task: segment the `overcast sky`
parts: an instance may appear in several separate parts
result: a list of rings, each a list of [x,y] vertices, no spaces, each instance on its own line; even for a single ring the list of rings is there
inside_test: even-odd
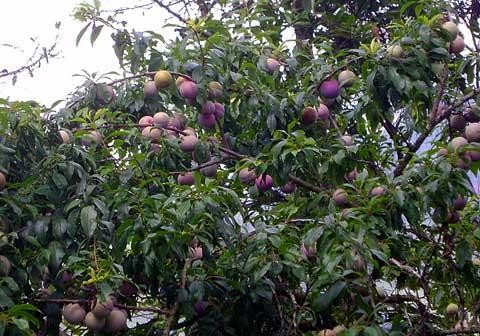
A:
[[[19,75],[16,86],[11,86],[11,78],[0,78],[0,97],[8,97],[13,100],[36,100],[48,106],[56,100],[63,99],[76,85],[81,83],[82,79],[71,76],[84,69],[90,72],[105,72],[118,70],[118,63],[112,47],[111,31],[104,29],[92,49],[89,39],[89,30],[84,36],[79,46],[74,45],[76,37],[84,24],[76,21],[71,17],[72,10],[81,0],[51,0],[47,1],[23,0],[8,1],[2,0],[2,17],[0,21],[0,29],[1,33],[0,44],[10,44],[25,49],[23,53],[4,47],[0,47],[0,69],[12,70],[25,64],[35,45],[29,38],[38,38],[41,46],[49,46],[53,43],[56,34],[55,23],[60,20],[61,26],[59,31],[60,37],[57,50],[60,51],[60,56],[51,60],[49,64],[43,64],[41,68],[35,70],[33,79],[26,73]],[[129,13],[125,16],[130,26],[139,31],[150,29],[160,32],[170,15],[156,6],[150,11],[137,10]],[[109,0],[101,0],[102,8],[108,9],[129,6],[149,1]]]

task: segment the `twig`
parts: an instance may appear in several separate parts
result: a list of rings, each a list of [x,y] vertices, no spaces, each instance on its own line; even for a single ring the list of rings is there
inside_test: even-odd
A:
[[[177,299],[172,307],[167,314],[168,316],[163,334],[165,336],[169,336],[171,328],[172,328],[173,321],[175,317],[179,307],[178,297]],[[189,258],[185,259],[185,261],[184,266],[182,272],[180,284],[180,289],[185,289],[186,284],[187,280],[187,272],[188,270],[191,266],[191,260],[192,259]]]
[[[159,0],[154,0],[154,2],[160,6],[162,8],[166,10],[172,15],[180,21],[184,23],[185,25],[187,22],[187,20],[182,17],[177,13],[170,9],[171,8],[167,5],[163,4],[163,2]]]
[[[402,270],[413,275],[418,278],[421,279],[421,275],[410,266],[401,264],[399,261],[393,258],[390,258],[389,261],[393,264],[400,268]]]

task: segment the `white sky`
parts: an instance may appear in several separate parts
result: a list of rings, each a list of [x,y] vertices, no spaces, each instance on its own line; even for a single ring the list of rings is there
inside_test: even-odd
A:
[[[46,1],[30,0],[20,0],[10,1],[2,0],[2,16],[0,23],[0,44],[5,43],[11,44],[25,49],[23,54],[4,47],[0,47],[0,69],[12,70],[23,65],[33,52],[34,44],[30,41],[31,37],[38,38],[42,46],[50,46],[53,42],[56,34],[55,23],[61,20],[60,36],[56,51],[60,51],[60,56],[51,60],[49,64],[44,63],[41,68],[35,69],[33,78],[26,72],[19,75],[16,86],[12,86],[10,77],[0,79],[0,97],[8,97],[12,100],[35,100],[48,106],[55,101],[66,97],[69,92],[82,82],[81,78],[71,77],[83,69],[91,73],[96,71],[100,72],[119,71],[118,62],[112,47],[111,31],[105,27],[92,48],[89,38],[90,28],[84,36],[77,48],[75,44],[76,36],[85,23],[75,21],[71,15],[74,8],[81,0],[50,0]],[[136,10],[132,12],[127,12],[126,18],[130,27],[134,27],[138,31],[147,30],[162,31],[162,27],[171,16],[157,6],[150,11]],[[149,1],[107,0],[101,0],[102,8],[108,9],[112,8],[127,7]]]

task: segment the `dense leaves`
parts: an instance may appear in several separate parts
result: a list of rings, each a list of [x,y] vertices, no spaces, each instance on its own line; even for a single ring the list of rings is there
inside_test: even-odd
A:
[[[177,19],[176,36],[163,37],[157,32],[127,31],[117,12],[107,17],[99,1],[78,5],[73,16],[83,23],[76,42],[89,35],[93,45],[99,35],[111,29],[115,56],[128,75],[82,73],[85,80],[62,109],[52,111],[32,102],[0,101],[0,169],[7,182],[0,194],[0,335],[58,335],[61,329],[78,334],[93,333],[94,328],[67,322],[66,303],[79,304],[81,319],[100,302],[110,310],[97,322],[102,334],[149,335],[187,334],[192,335],[315,335],[329,328],[345,335],[420,335],[471,333],[479,331],[480,219],[471,176],[478,171],[478,144],[452,125],[451,116],[460,116],[472,124],[477,123],[478,54],[472,50],[453,52],[451,35],[441,25],[446,21],[463,21],[477,12],[458,11],[439,1],[392,1],[194,2],[187,4],[190,19],[174,5],[154,1]],[[350,81],[335,82],[345,69],[354,72]],[[448,303],[458,304],[457,312],[447,314]],[[118,308],[128,313],[128,329],[125,325]],[[187,136],[199,137],[192,145],[183,143]],[[170,75],[159,81],[158,70],[169,71]],[[311,115],[308,124],[302,113],[309,106]]]

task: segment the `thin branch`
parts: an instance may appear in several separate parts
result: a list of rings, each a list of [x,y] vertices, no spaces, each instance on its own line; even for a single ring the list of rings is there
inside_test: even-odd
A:
[[[160,0],[154,0],[154,2],[162,8],[166,10],[172,15],[180,21],[184,23],[185,25],[187,22],[187,20],[182,17],[177,13],[172,10],[168,5],[162,4],[164,3]]]

